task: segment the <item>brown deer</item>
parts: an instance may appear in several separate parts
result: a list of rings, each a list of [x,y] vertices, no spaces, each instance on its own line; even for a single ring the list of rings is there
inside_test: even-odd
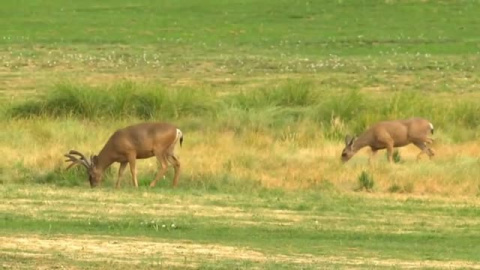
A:
[[[83,165],[87,170],[91,187],[97,186],[101,181],[104,171],[115,162],[120,163],[116,184],[117,189],[120,185],[120,181],[125,168],[129,164],[134,186],[138,188],[138,183],[136,173],[136,159],[143,159],[155,156],[161,165],[161,169],[159,169],[154,179],[149,186],[154,187],[159,179],[165,174],[169,163],[173,164],[174,170],[173,187],[177,185],[180,174],[180,163],[174,152],[177,141],[182,145],[183,139],[183,135],[181,131],[173,125],[166,123],[141,123],[117,130],[109,139],[98,155],[91,156],[90,161],[81,153],[75,150],[72,150],[64,156],[68,158],[65,162],[73,162],[66,168],[68,169],[76,165]]]
[[[411,118],[411,119],[387,121],[380,122],[375,124],[357,138],[353,138],[347,135],[345,139],[345,143],[346,145],[342,152],[341,158],[344,163],[355,155],[358,151],[364,147],[369,146],[372,151],[372,158],[378,150],[387,148],[387,157],[389,162],[392,162],[393,158],[393,151],[394,147],[402,147],[411,143],[418,147],[421,151],[416,158],[418,159],[422,153],[428,154],[429,158],[434,157],[434,152],[426,145],[433,142],[433,139],[428,136],[434,133],[434,127],[428,120],[421,118]]]

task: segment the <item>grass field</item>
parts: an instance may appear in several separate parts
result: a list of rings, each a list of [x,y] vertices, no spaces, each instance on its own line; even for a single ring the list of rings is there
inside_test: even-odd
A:
[[[135,263],[145,268],[181,268],[190,267],[211,269],[236,268],[288,269],[293,268],[454,268],[478,268],[478,232],[480,228],[479,202],[465,199],[452,200],[398,196],[340,195],[316,192],[306,192],[301,195],[278,191],[267,191],[234,195],[211,192],[172,190],[152,192],[143,188],[137,191],[105,189],[81,192],[77,189],[42,187],[2,186],[5,196],[2,207],[6,227],[2,226],[2,258],[4,266],[16,268],[29,268],[35,265],[45,268],[66,266],[70,268],[109,268],[130,269]]]
[[[480,53],[480,3],[476,1],[291,1],[124,1],[7,1],[0,8],[0,177],[1,188],[0,265],[6,269],[57,268],[77,269],[186,268],[218,269],[417,268],[480,268],[480,177]],[[171,171],[157,189],[146,188],[158,166],[153,159],[138,162],[140,189],[135,191],[127,181],[119,191],[112,188],[117,165],[109,171],[101,187],[91,191],[82,168],[67,171],[61,155],[73,148],[89,154],[97,153],[115,129],[134,123],[159,120],[178,124],[185,136],[184,148],[178,150],[183,169],[178,189],[170,188]],[[382,154],[369,164],[367,149],[345,164],[339,162],[345,134],[358,134],[377,120],[420,116],[430,119],[435,127],[435,159],[415,159],[418,150],[412,147],[401,148],[396,164],[388,164]]]

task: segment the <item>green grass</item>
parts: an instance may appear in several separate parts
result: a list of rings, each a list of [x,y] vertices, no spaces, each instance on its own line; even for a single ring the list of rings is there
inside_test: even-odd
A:
[[[1,12],[0,23],[7,26],[0,39],[0,59],[9,72],[0,74],[6,83],[0,89],[3,93],[49,89],[52,83],[67,79],[76,81],[93,80],[111,80],[118,77],[131,77],[165,82],[169,85],[182,83],[231,89],[241,86],[253,88],[290,77],[313,77],[317,83],[331,90],[347,89],[416,90],[440,92],[471,93],[478,88],[478,15],[480,6],[476,1],[434,2],[412,1],[365,1],[357,2],[335,1],[270,1],[215,1],[162,3],[143,1],[132,3],[127,1],[67,3],[60,1],[24,1],[20,7],[16,1],[5,1]]]
[[[108,86],[93,87],[88,85],[60,84],[40,98],[13,103],[5,109],[4,117],[13,118],[47,117],[56,118],[102,119],[135,118],[144,120],[167,119],[204,119],[204,126],[219,130],[230,129],[239,132],[247,130],[256,130],[276,133],[287,128],[300,128],[307,123],[322,127],[327,138],[339,140],[344,138],[346,132],[359,134],[371,124],[384,119],[401,119],[419,116],[427,118],[439,129],[449,136],[448,141],[467,141],[478,138],[480,121],[477,115],[480,110],[480,103],[464,98],[455,101],[438,99],[432,94],[423,94],[412,91],[400,91],[380,97],[373,96],[356,90],[351,90],[344,93],[332,93],[316,86],[310,81],[297,81],[291,80],[275,87],[267,87],[254,91],[234,92],[220,95],[218,90],[210,88],[185,88],[173,89],[162,86],[125,82]],[[340,127],[333,125],[336,120]]]
[[[435,2],[409,1],[363,1],[359,2],[337,1],[204,1],[200,2],[182,1],[173,3],[114,1],[101,2],[89,1],[79,3],[24,1],[20,7],[17,2],[7,1],[3,6],[0,24],[16,26],[5,29],[1,42],[7,45],[44,44],[48,46],[87,44],[128,44],[134,46],[149,44],[167,48],[174,44],[182,48],[214,52],[218,49],[230,51],[260,49],[262,53],[269,52],[310,55],[334,54],[341,55],[360,55],[394,53],[416,53],[443,54],[452,52],[475,53],[478,49],[479,20],[477,15],[480,9],[477,1]]]
[[[168,243],[179,241],[183,243],[213,244],[255,250],[268,257],[283,255],[289,258],[294,256],[335,257],[342,253],[347,264],[351,260],[363,258],[366,267],[374,265],[372,258],[386,263],[393,259],[402,263],[426,260],[447,263],[453,261],[480,263],[475,247],[479,245],[478,234],[480,224],[478,206],[474,202],[431,199],[365,197],[354,195],[334,195],[326,193],[278,193],[274,191],[266,191],[254,196],[246,193],[240,194],[217,193],[164,189],[160,192],[143,188],[138,191],[104,190],[83,191],[78,189],[60,188],[11,186],[3,187],[4,201],[0,234],[56,239],[74,235],[80,239],[87,235],[98,240],[111,235],[118,242],[129,241],[129,237],[145,240]],[[65,262],[70,255],[66,253],[65,258],[56,258],[57,263]],[[6,256],[6,261],[11,262],[13,257]],[[294,266],[303,265],[286,260]],[[259,266],[258,261],[253,260],[253,266]],[[220,265],[228,264],[220,259]],[[168,261],[177,258],[162,258]],[[268,263],[276,263],[272,258]],[[311,263],[315,267],[315,258]],[[415,253],[410,251],[415,246]]]
[[[35,116],[60,117],[72,117],[92,119],[104,118],[135,117],[143,119],[184,117],[194,115],[214,114],[215,108],[212,96],[205,91],[190,89],[179,89],[175,91],[169,91],[165,88],[146,85],[139,86],[129,81],[109,87],[93,87],[68,84],[62,84],[57,86],[39,101],[28,101],[18,106],[13,106],[7,115],[11,117],[22,117],[26,118]]]
[[[0,191],[3,196],[0,206],[0,268],[59,268],[119,269],[198,268],[206,269],[429,268],[478,268],[480,175],[478,154],[480,133],[479,57],[480,3],[473,0],[451,1],[325,1],[288,0],[124,1],[13,1],[2,1],[0,45]],[[180,152],[183,170],[178,190],[170,189],[171,171],[155,190],[146,188],[155,171],[155,160],[139,161],[140,190],[132,190],[127,175],[121,190],[112,190],[116,167],[108,171],[101,189],[89,190],[84,169],[65,170],[62,154],[73,148],[89,154],[97,153],[115,129],[144,120],[175,122],[185,134],[184,148]],[[383,156],[368,166],[364,152],[343,166],[338,159],[345,134],[358,134],[378,120],[424,116],[435,124],[435,159],[415,161],[416,149],[400,148],[401,163],[387,164]],[[370,192],[357,190],[359,186],[370,187]]]

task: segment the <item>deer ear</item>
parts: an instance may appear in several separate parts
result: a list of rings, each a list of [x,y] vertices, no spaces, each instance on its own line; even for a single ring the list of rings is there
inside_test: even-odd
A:
[[[358,139],[356,138],[358,137],[354,136],[351,138],[350,145],[354,145],[352,144]]]
[[[349,146],[348,145],[353,141],[353,139],[350,135],[346,135],[345,140],[345,145]]]
[[[98,156],[97,155],[93,155],[91,158],[91,162],[93,166],[94,165],[98,163]]]
[[[356,137],[354,137],[347,135],[345,139],[345,142],[346,146],[350,146],[353,145],[353,144],[356,139]]]

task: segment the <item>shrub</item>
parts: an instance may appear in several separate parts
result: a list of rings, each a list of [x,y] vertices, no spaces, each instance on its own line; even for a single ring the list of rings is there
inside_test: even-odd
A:
[[[362,171],[362,172],[358,178],[359,188],[358,186],[357,191],[359,190],[363,190],[370,191],[372,190],[374,186],[374,182],[373,177],[366,172],[367,171]]]

